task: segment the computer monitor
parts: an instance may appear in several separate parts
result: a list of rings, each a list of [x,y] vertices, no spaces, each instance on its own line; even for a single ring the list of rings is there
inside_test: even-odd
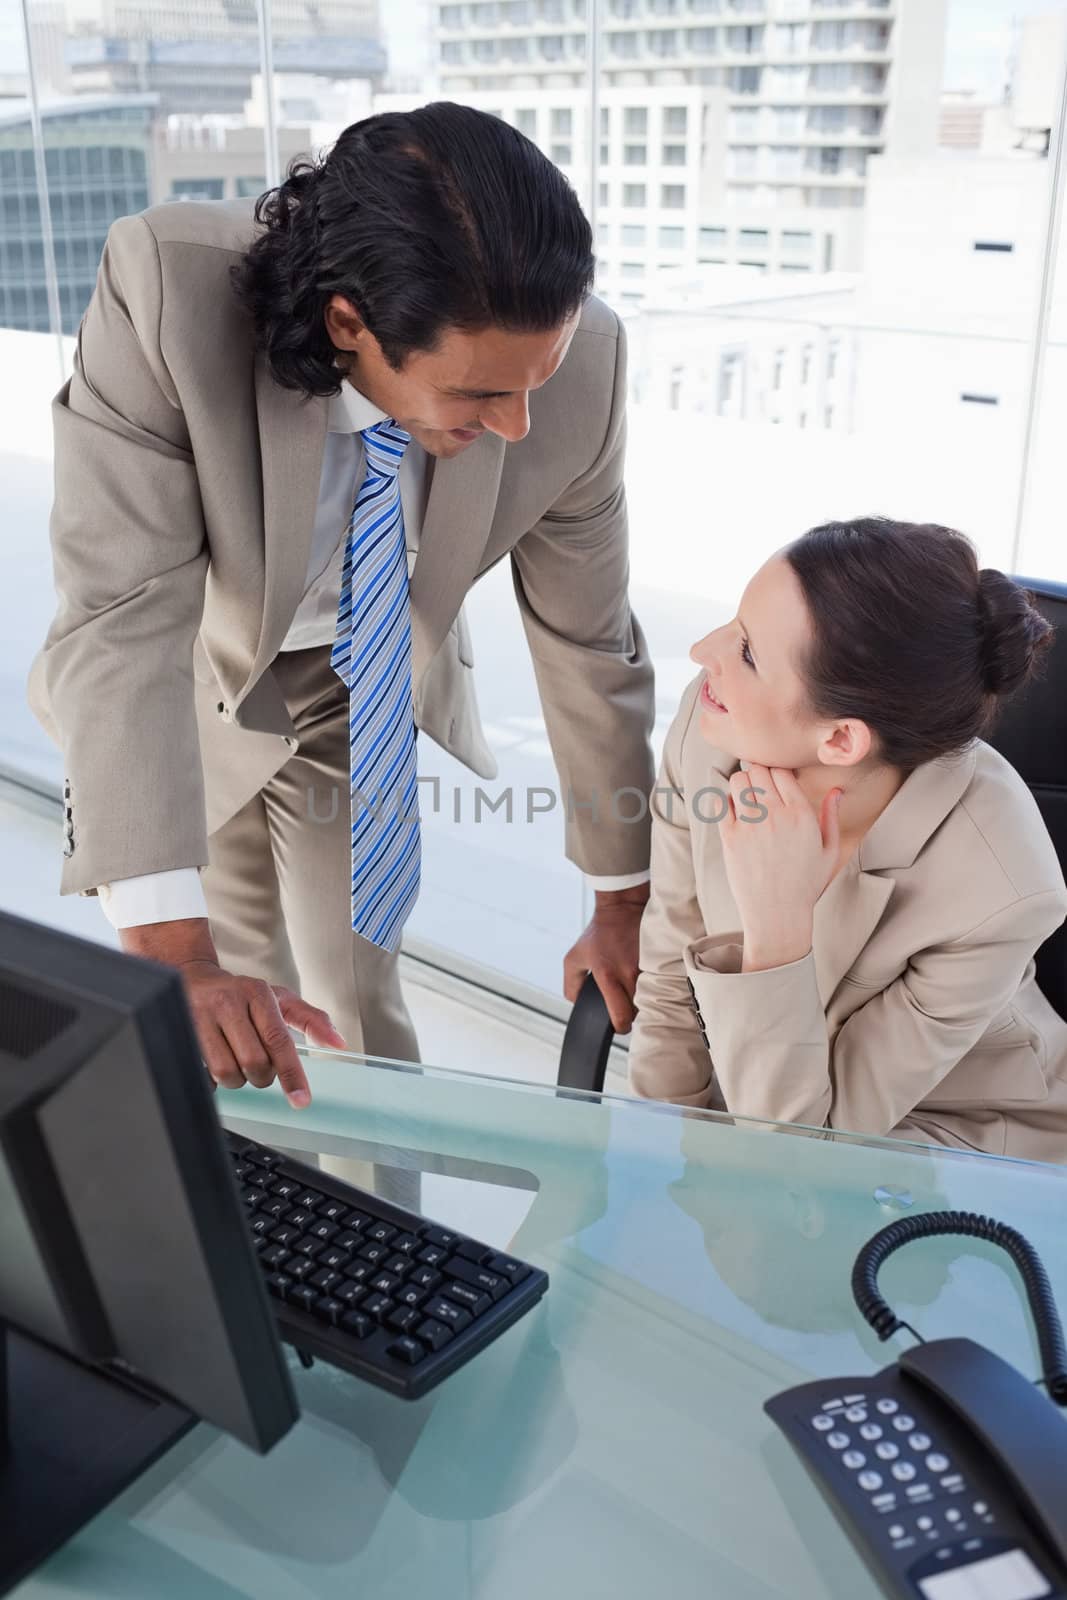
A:
[[[270,1448],[296,1421],[298,1408],[233,1179],[205,1068],[177,972],[0,912],[0,1594],[38,1563],[201,1418],[261,1452]]]

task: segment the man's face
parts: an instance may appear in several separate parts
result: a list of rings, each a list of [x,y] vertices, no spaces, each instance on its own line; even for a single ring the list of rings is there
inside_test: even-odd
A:
[[[444,459],[457,455],[488,430],[513,443],[523,438],[529,429],[528,396],[551,378],[565,357],[578,322],[577,315],[549,333],[517,333],[493,327],[473,333],[447,328],[434,351],[412,353],[398,372],[389,365],[376,338],[366,328],[348,300],[334,295],[325,310],[327,329],[333,342],[348,358],[348,379],[367,399],[412,435],[430,454]]]

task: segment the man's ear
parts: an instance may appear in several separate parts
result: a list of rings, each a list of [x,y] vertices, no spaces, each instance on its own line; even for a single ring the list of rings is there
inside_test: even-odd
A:
[[[340,350],[358,353],[359,343],[370,335],[366,325],[357,309],[346,297],[334,293],[329,299],[324,310],[324,318],[331,341]]]

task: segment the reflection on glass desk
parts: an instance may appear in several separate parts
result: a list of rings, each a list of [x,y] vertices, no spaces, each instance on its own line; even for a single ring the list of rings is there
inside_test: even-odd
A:
[[[412,1187],[422,1210],[546,1267],[552,1284],[540,1306],[423,1402],[403,1403],[324,1365],[294,1371],[303,1420],[264,1460],[202,1426],[16,1592],[22,1600],[78,1595],[110,1600],[541,1600],[644,1600],[651,1594],[719,1600],[874,1600],[878,1590],[761,1406],[766,1397],[806,1377],[869,1373],[895,1359],[897,1341],[881,1347],[854,1309],[848,1279],[858,1246],[895,1216],[948,1207],[986,1212],[1020,1228],[1043,1255],[1061,1304],[1067,1303],[1066,1170],[885,1140],[813,1133],[627,1100],[589,1096],[330,1053],[306,1052],[314,1104],[297,1114],[276,1090],[218,1093],[226,1124],[307,1158],[366,1163]],[[928,1338],[971,1333],[1028,1374],[1039,1370],[1021,1285],[999,1251],[977,1242],[947,1237],[913,1245],[887,1262],[880,1283],[896,1310]]]

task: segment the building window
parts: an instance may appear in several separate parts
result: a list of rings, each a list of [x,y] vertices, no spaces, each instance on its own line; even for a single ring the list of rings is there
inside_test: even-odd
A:
[[[699,245],[701,250],[709,250],[720,251],[725,250],[727,243],[727,229],[723,227],[701,227],[699,231]]]
[[[239,198],[252,198],[257,197],[265,191],[267,187],[265,177],[237,177],[236,182],[236,193]]]
[[[663,112],[663,131],[665,135],[678,136],[686,136],[688,129],[688,109],[685,105],[684,106],[666,107]]]
[[[598,205],[604,207],[609,205],[609,184],[602,182],[598,184]]]
[[[648,128],[648,113],[646,108],[634,107],[626,107],[624,113],[624,132],[626,136],[646,137]]]
[[[685,209],[685,185],[661,185],[660,201],[662,209]]]
[[[747,229],[743,228],[739,231],[738,242],[740,248],[766,248],[769,240],[768,229]]]
[[[610,109],[607,107],[601,107],[600,114],[600,132],[602,137],[608,137],[610,130]]]
[[[224,179],[206,178],[181,179],[173,180],[170,198],[174,200],[221,200],[224,195]]]
[[[626,144],[624,148],[623,159],[625,165],[634,166],[642,166],[647,165],[647,146],[642,144]]]
[[[662,148],[662,165],[684,166],[686,162],[686,145],[677,143],[665,143]]]
[[[999,397],[991,395],[968,392],[963,392],[960,396],[961,402],[989,406],[997,406],[999,403]]]
[[[644,263],[639,262],[625,261],[621,263],[620,272],[622,278],[627,280],[640,279],[644,277],[645,271]]]
[[[828,343],[827,356],[827,379],[833,379],[837,372],[840,353],[840,340],[836,338],[831,338]]]
[[[554,108],[551,113],[551,131],[553,135],[563,138],[571,137],[573,130],[573,114],[569,108]]]
[[[536,138],[536,129],[537,117],[535,108],[520,108],[515,111],[515,127],[526,136],[532,139]]]
[[[775,351],[773,374],[773,388],[780,391],[784,371],[785,357],[785,351],[780,349]]]
[[[680,250],[684,248],[685,242],[685,231],[684,227],[661,226],[658,231],[658,247],[665,249]]]
[[[628,209],[643,209],[647,204],[647,190],[645,184],[624,184],[623,189],[623,206]]]
[[[605,166],[609,164],[609,144],[603,141],[600,145],[600,162],[601,166]]]
[[[572,144],[564,142],[551,144],[550,155],[552,161],[559,166],[569,166],[572,162]]]
[[[841,169],[841,162],[842,152],[840,148],[832,147],[819,150],[819,171],[824,174],[838,174]]]
[[[643,225],[630,225],[622,225],[621,236],[623,246],[645,246],[647,241],[647,228]]]
[[[1009,242],[983,241],[975,241],[973,249],[977,252],[1002,253],[1011,253],[1014,249],[1013,243]]]

